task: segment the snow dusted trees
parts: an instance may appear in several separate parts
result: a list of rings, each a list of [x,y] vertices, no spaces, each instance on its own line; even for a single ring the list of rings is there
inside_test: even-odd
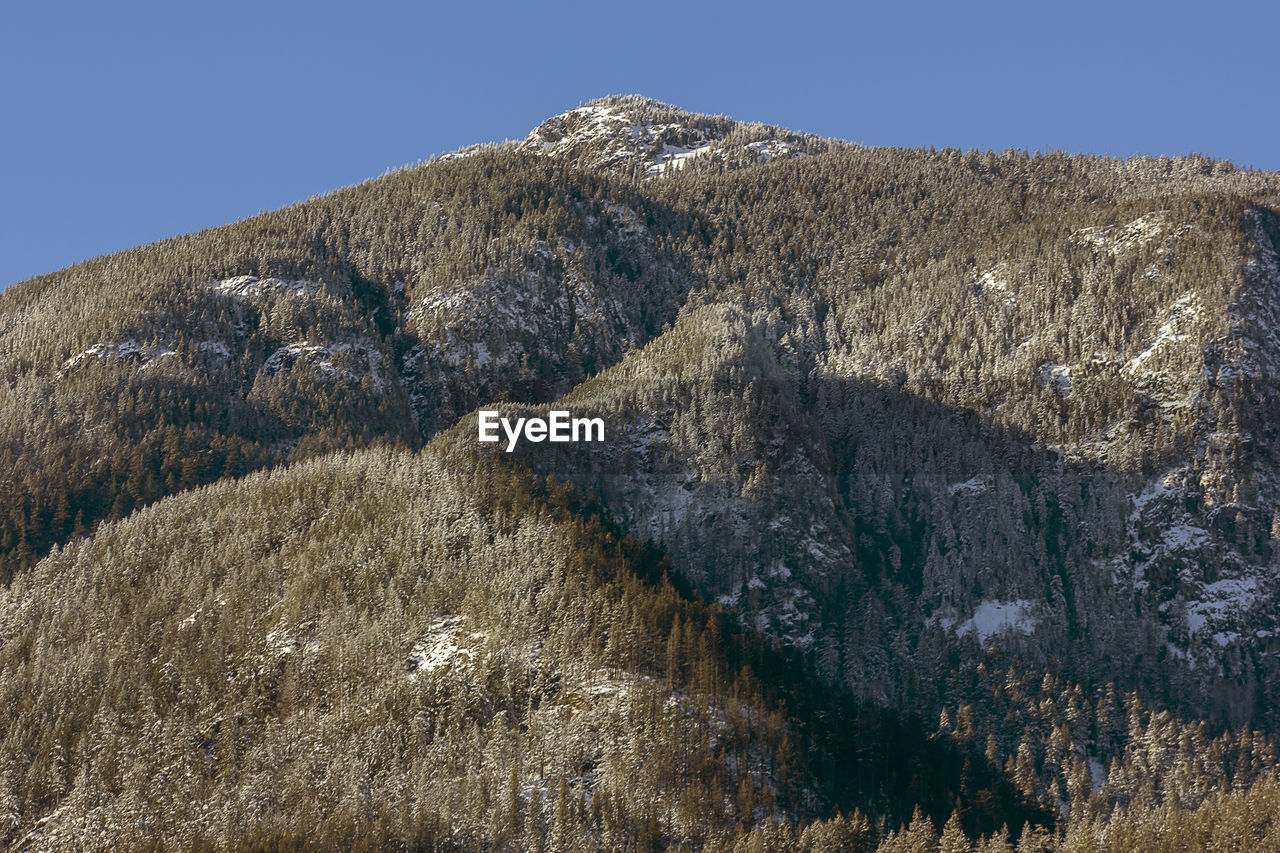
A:
[[[79,265],[0,293],[0,576],[0,702],[0,841],[57,845],[91,837],[140,846],[161,836],[177,846],[451,849],[917,849],[1118,849],[1175,845],[1160,820],[1193,838],[1249,838],[1274,802],[1277,673],[1269,630],[1188,630],[1253,599],[1190,600],[1222,580],[1253,595],[1280,538],[1272,443],[1277,416],[1264,247],[1277,232],[1275,176],[1179,162],[834,147],[792,159],[698,160],[656,182],[497,148],[400,172],[274,213]],[[477,458],[470,410],[495,401],[533,413],[566,393],[618,437],[587,453],[519,453],[525,471]],[[860,701],[869,699],[949,723],[937,732]],[[697,117],[749,147],[760,130]],[[1235,735],[1196,722],[1203,715],[1265,728]],[[622,101],[656,123],[679,116],[664,105]],[[1021,829],[1026,819],[1068,827],[1054,838]],[[1021,616],[993,627],[976,616],[1012,608]]]

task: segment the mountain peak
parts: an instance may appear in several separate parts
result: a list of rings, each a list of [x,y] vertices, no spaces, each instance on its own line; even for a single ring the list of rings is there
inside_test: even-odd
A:
[[[742,123],[721,115],[695,114],[641,95],[603,97],[555,116],[535,128],[518,147],[528,153],[572,160],[582,166],[625,172],[639,172],[649,179],[683,169],[694,160],[738,167],[783,157],[796,157],[827,150],[832,143],[815,137],[767,125]]]

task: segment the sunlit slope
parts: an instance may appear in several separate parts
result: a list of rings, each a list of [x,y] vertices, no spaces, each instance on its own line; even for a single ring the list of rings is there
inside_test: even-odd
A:
[[[328,457],[169,498],[43,560],[0,596],[0,689],[10,713],[0,731],[0,794],[8,804],[6,839],[29,838],[25,849],[65,849],[83,843],[136,847],[158,837],[177,847],[432,845],[518,849],[718,843],[778,817],[805,823],[856,807],[898,822],[919,803],[944,818],[960,801],[973,830],[1034,816],[973,748],[925,738],[919,726],[836,697],[798,664],[671,584],[661,555],[616,534],[563,486],[542,483],[504,465],[442,456],[433,448],[419,454],[385,451]]]

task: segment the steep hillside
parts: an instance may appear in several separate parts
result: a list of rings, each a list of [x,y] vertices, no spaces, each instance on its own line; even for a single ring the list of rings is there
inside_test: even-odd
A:
[[[68,537],[184,488],[329,449],[386,441],[415,446],[485,398],[549,399],[658,333],[692,286],[686,251],[689,218],[604,180],[516,157],[489,154],[411,170],[246,222],[101,259],[9,289],[0,296],[0,471],[9,509],[0,520],[0,566],[5,576]]]
[[[867,148],[628,97],[604,98],[547,120],[521,142],[475,147],[274,213],[74,266],[0,293],[0,670],[0,689],[17,713],[4,731],[0,818],[8,838],[58,849],[80,836],[174,837],[182,847],[289,846],[310,821],[336,846],[583,846],[801,849],[922,843],[955,811],[957,833],[989,833],[1030,816],[1102,842],[1169,810],[1211,824],[1270,797],[1280,719],[1280,268],[1280,176],[1207,160]],[[561,409],[602,418],[607,440],[589,444],[522,443],[512,452],[477,441],[477,408],[517,417]]]
[[[959,803],[971,832],[1050,817],[1026,806],[972,746],[926,736],[919,725],[840,699],[771,647],[671,585],[660,554],[615,534],[567,489],[498,464],[446,457],[430,449],[333,456],[172,497],[47,558],[0,594],[0,695],[10,712],[0,727],[0,794],[3,840],[25,850],[144,846],[157,838],[184,848],[251,849],[495,849],[726,846],[760,824],[782,820],[874,837],[867,819],[835,817],[856,807],[898,823],[917,802],[942,819]]]
[[[942,702],[949,646],[969,660],[996,640],[1003,651],[1099,684],[1114,680],[1192,715],[1273,726],[1275,655],[1275,381],[1270,307],[1277,293],[1270,246],[1276,218],[1239,199],[1193,196],[1091,207],[1023,194],[1018,204],[930,212],[929,182],[905,201],[877,189],[876,175],[834,165],[816,191],[790,183],[810,174],[807,166],[760,186],[747,175],[725,177],[743,206],[727,215],[751,248],[697,306],[689,305],[672,331],[556,404],[601,414],[615,431],[606,446],[561,450],[525,445],[529,463],[597,492],[634,533],[664,543],[677,567],[710,596],[745,610],[756,625],[814,654],[821,668],[868,695],[913,707]],[[809,239],[826,244],[812,209],[826,207],[832,243],[858,245],[853,223],[891,215],[908,234],[862,268],[805,252]],[[1002,165],[1010,191],[1041,163],[1015,158]],[[948,249],[984,224],[992,229],[985,245]],[[889,651],[879,642],[888,632],[901,638]],[[469,424],[459,429],[462,446],[475,437]],[[803,234],[788,225],[815,221]]]

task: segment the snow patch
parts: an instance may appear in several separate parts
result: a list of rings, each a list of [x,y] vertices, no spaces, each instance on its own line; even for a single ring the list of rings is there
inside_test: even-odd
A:
[[[987,492],[993,484],[993,477],[988,474],[981,474],[973,477],[968,480],[948,485],[948,492],[953,496],[973,497]]]
[[[1164,531],[1161,543],[1156,552],[1170,553],[1201,547],[1210,541],[1210,535],[1206,530],[1190,523],[1185,522],[1174,524]]]
[[[136,362],[138,371],[145,371],[160,361],[177,355],[176,351],[165,345],[144,345],[133,339],[117,343],[99,343],[66,360],[55,377],[60,379],[69,371],[92,359],[100,359],[104,360],[115,359]]]
[[[231,353],[227,345],[221,341],[202,341],[194,343],[193,349],[200,352],[220,358],[229,358]]]
[[[295,653],[299,653],[309,660],[315,661],[319,648],[319,641],[314,638],[304,640],[295,636],[285,628],[281,627],[272,630],[266,636],[267,648],[272,657],[282,658]]]
[[[624,105],[593,104],[565,112],[548,120],[532,131],[518,146],[520,150],[541,156],[580,158],[597,168],[630,170],[639,169],[650,180],[682,170],[695,159],[713,156],[722,159],[736,159],[744,156],[747,161],[768,162],[775,159],[805,156],[802,139],[774,128],[758,125],[760,132],[772,137],[730,147],[725,140],[724,124],[699,125],[697,119],[659,123],[639,121]]]
[[[386,389],[382,361],[382,353],[364,341],[353,343],[342,343],[325,346],[303,342],[290,344],[277,350],[268,357],[262,368],[269,376],[301,360],[313,365],[323,375],[330,378],[339,378],[358,383],[366,373],[379,391]]]
[[[1168,349],[1172,345],[1188,339],[1191,321],[1203,315],[1203,310],[1197,298],[1192,294],[1186,294],[1177,300],[1169,307],[1167,316],[1150,344],[1138,355],[1125,364],[1124,369],[1131,374],[1140,374],[1147,372],[1147,363]]]
[[[750,143],[745,147],[750,151],[762,162],[769,162],[773,159],[805,156],[805,152],[797,150],[795,145],[790,142],[778,139],[770,139]]]
[[[1070,236],[1072,240],[1095,248],[1113,253],[1122,252],[1148,244],[1167,231],[1176,237],[1185,234],[1190,226],[1173,229],[1169,220],[1170,210],[1159,210],[1150,212],[1121,227],[1113,226],[1093,226],[1079,229]]]
[[[1070,367],[1064,365],[1047,362],[1041,365],[1039,372],[1039,383],[1042,388],[1052,387],[1055,393],[1065,398],[1070,396],[1072,387],[1072,380]]]
[[[992,600],[981,602],[970,619],[956,627],[956,636],[963,637],[970,633],[975,633],[979,641],[984,643],[990,638],[998,634],[1007,633],[1029,634],[1033,632],[1038,621],[1031,613],[1033,602],[1026,600],[1018,600],[1007,602]]]
[[[446,667],[472,662],[476,655],[475,650],[463,644],[485,639],[487,634],[478,631],[467,634],[462,629],[465,619],[459,616],[451,616],[437,619],[431,623],[422,639],[411,648],[408,663],[410,679],[415,680],[423,673],[432,673]]]
[[[1130,522],[1137,522],[1149,504],[1160,500],[1172,493],[1171,482],[1175,472],[1168,472],[1150,484],[1140,493],[1132,497],[1133,509],[1130,515]]]
[[[1205,586],[1202,599],[1188,606],[1186,617],[1188,631],[1193,635],[1202,633],[1205,628],[1230,617],[1245,614],[1259,601],[1258,578],[1246,578],[1224,579]],[[1213,639],[1220,645],[1224,645],[1238,635],[1225,632],[1215,632]]]
[[[287,280],[271,277],[263,280],[249,274],[212,282],[211,288],[239,299],[249,300],[271,293],[310,297],[316,295],[322,286],[319,282],[304,280]]]
[[[1087,761],[1091,784],[1093,791],[1098,792],[1102,791],[1107,783],[1109,774],[1099,759],[1090,756]]]
[[[993,298],[1003,299],[1005,305],[1011,308],[1017,305],[1017,297],[1012,291],[1002,271],[999,266],[985,271],[978,278],[974,284],[975,289],[979,295],[989,296]]]
[[[662,151],[656,155],[656,160],[646,171],[646,177],[658,177],[670,170],[682,170],[687,163],[694,158],[712,150],[710,143],[693,148],[668,145],[663,145]]]

